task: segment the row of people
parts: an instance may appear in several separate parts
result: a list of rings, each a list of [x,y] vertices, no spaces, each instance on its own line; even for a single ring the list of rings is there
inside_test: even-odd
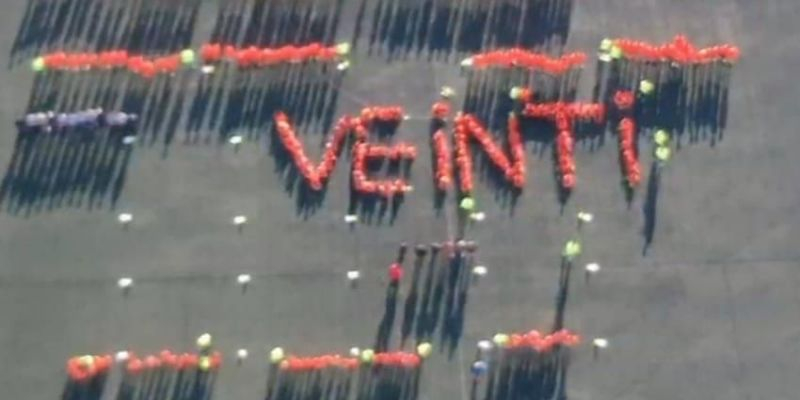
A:
[[[516,68],[521,68],[542,71],[552,75],[561,75],[575,68],[580,67],[586,62],[587,58],[586,54],[582,52],[567,53],[557,58],[553,58],[548,55],[519,48],[494,50],[477,54],[465,59],[461,63],[462,67],[469,68],[483,69],[488,68],[503,68],[507,69]]]
[[[493,136],[473,114],[458,114],[455,119],[455,160],[459,170],[465,172],[459,174],[461,191],[465,193],[472,193],[474,186],[472,175],[473,159],[469,143],[469,138],[474,138],[482,147],[492,162],[504,175],[515,188],[522,189],[524,185],[526,173],[523,144],[517,116],[512,113],[509,117],[509,126],[508,139],[512,157],[508,158],[499,144],[495,142]]]
[[[635,94],[631,91],[627,91],[621,90],[616,92],[613,98],[614,102],[622,117],[619,123],[618,131],[621,165],[627,186],[633,188],[639,185],[641,181],[641,171],[638,159],[638,152],[636,146],[636,124],[632,114],[635,101]]]
[[[524,333],[519,333],[505,334],[501,333],[494,336],[493,340],[497,345],[508,349],[527,348],[531,348],[540,353],[548,352],[557,346],[562,346],[573,347],[580,343],[581,339],[580,336],[566,329],[562,329],[550,334],[543,334],[536,330],[532,330]]]
[[[357,143],[367,141],[368,131],[375,121],[389,122],[396,123],[403,119],[405,115],[401,107],[393,106],[374,106],[363,108],[358,117],[344,116],[337,121],[332,136],[325,145],[325,149],[320,164],[316,165],[309,159],[289,117],[284,113],[280,112],[275,115],[274,120],[277,134],[279,139],[289,154],[295,166],[313,190],[322,190],[324,183],[333,171],[336,165],[340,153],[349,135],[354,135]]]
[[[600,50],[602,54],[607,54],[612,58],[625,58],[634,60],[658,62],[670,62],[682,65],[705,64],[720,61],[728,63],[736,63],[740,57],[740,51],[737,46],[730,44],[725,44],[699,49],[694,46],[685,35],[676,35],[671,42],[659,45],[655,45],[644,41],[624,38],[616,39],[605,39],[601,44]]]
[[[56,113],[51,111],[28,113],[18,121],[18,124],[29,129],[41,129],[47,131],[54,129],[60,129],[80,127],[87,127],[91,128],[100,126],[117,127],[125,127],[135,122],[139,118],[136,114],[113,111],[105,111],[101,108],[94,108],[86,110],[68,113]]]
[[[442,191],[448,190],[452,185],[454,177],[453,169],[451,159],[451,152],[448,140],[447,135],[443,129],[439,129],[432,135],[432,141],[435,158],[435,180],[437,188]]]
[[[151,58],[140,54],[132,54],[125,50],[113,50],[98,52],[73,52],[57,51],[37,57],[31,62],[31,68],[36,72],[53,71],[78,71],[124,69],[146,78],[152,78],[159,74],[172,74],[183,68],[193,68],[197,66],[197,55],[193,49],[185,49],[175,53]],[[205,44],[201,46],[200,57],[203,64],[209,65],[224,61],[231,61],[241,68],[274,66],[278,64],[312,62],[319,62],[323,63],[343,60],[350,51],[350,45],[345,43],[329,47],[316,42],[307,45],[299,46],[284,46],[276,48],[261,48],[253,46],[242,48],[218,44]]]
[[[627,184],[631,188],[638,186],[641,181],[641,172],[638,160],[635,141],[636,129],[636,125],[633,118],[626,116],[621,119],[619,123],[619,143],[621,160]]]
[[[188,353],[176,354],[168,350],[163,350],[157,355],[150,355],[140,358],[133,354],[128,355],[125,366],[126,370],[129,374],[138,374],[147,371],[158,370],[162,368],[167,368],[178,371],[195,369],[203,371],[217,370],[222,364],[222,354],[219,352],[209,352],[207,355],[201,354]]]
[[[241,68],[264,67],[286,63],[297,63],[313,61],[325,63],[341,60],[350,53],[350,46],[347,42],[332,46],[327,46],[317,42],[301,46],[288,45],[276,48],[250,46],[243,48],[237,48],[233,46],[214,43],[204,44],[201,48],[200,55],[204,64],[214,64],[223,61],[231,61]]]
[[[85,355],[68,358],[66,365],[66,371],[70,380],[74,382],[85,383],[108,372],[113,364],[113,358],[109,355]]]

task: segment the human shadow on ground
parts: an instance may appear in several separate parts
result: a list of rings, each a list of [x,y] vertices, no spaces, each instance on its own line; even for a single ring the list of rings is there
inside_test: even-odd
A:
[[[567,38],[572,8],[572,0],[503,0],[458,2],[454,1],[419,0],[381,0],[374,2],[362,1],[357,17],[354,43],[359,43],[363,36],[368,55],[381,55],[390,59],[426,56],[430,59],[447,59],[453,53],[472,53],[491,48],[509,47],[544,48],[559,52]]]
[[[517,348],[508,350],[496,355],[489,363],[489,370],[483,391],[483,400],[541,400],[566,399],[567,369],[569,362],[569,351],[566,347],[557,346],[551,350],[541,353],[529,348]]]
[[[133,135],[133,127],[87,127],[66,128],[47,131],[37,128],[21,127],[18,131],[12,156],[0,185],[0,204],[3,210],[13,215],[27,216],[60,208],[84,208],[90,210],[107,207],[113,208],[119,199],[127,177],[127,172],[133,149],[131,145],[124,143],[123,138]]]
[[[307,371],[303,372],[281,371],[277,368],[271,367],[270,377],[272,377],[268,386],[266,400],[345,400],[349,398],[355,375],[354,371],[342,368],[327,368],[323,370]]]
[[[171,53],[187,47],[191,44],[201,0],[183,0],[166,2],[154,0],[119,1],[83,0],[34,0],[29,2],[12,47],[10,58],[10,66],[34,57],[38,53],[55,50],[76,51],[100,51],[112,49],[124,49],[137,54],[158,54]]]

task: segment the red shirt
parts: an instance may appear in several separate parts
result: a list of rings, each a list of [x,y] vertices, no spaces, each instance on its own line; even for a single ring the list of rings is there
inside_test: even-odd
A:
[[[389,268],[389,274],[390,280],[394,283],[398,282],[402,279],[404,272],[403,267],[398,263],[393,263]]]

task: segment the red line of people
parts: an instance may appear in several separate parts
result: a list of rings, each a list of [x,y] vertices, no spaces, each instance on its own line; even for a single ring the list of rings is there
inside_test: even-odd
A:
[[[69,358],[66,365],[66,369],[68,376],[73,382],[84,383],[94,378],[102,375],[108,372],[113,364],[113,359],[111,355],[83,355]]]
[[[507,348],[532,348],[540,353],[549,351],[554,347],[560,345],[571,347],[579,344],[581,339],[579,335],[573,333],[565,329],[562,329],[551,334],[543,335],[535,329],[526,333],[515,333],[508,336]]]
[[[655,45],[647,42],[624,38],[616,39],[612,42],[622,50],[623,56],[630,59],[649,61],[670,61],[679,64],[702,64],[720,61],[731,63],[737,62],[741,56],[739,48],[731,44],[725,44],[699,49],[694,46],[685,35],[676,35],[672,42],[659,45]]]
[[[314,357],[303,357],[289,356],[280,362],[279,366],[281,370],[294,373],[317,371],[330,368],[339,368],[349,370],[354,370],[358,368],[359,362],[358,358],[349,357],[345,357],[338,355],[325,355]]]
[[[641,172],[638,160],[635,142],[636,128],[636,124],[631,114],[635,98],[634,93],[629,91],[618,91],[614,97],[614,101],[617,108],[624,114],[619,123],[619,147],[623,170],[628,186],[631,188],[638,186],[641,181]]]
[[[462,61],[462,66],[482,69],[491,67],[508,69],[513,68],[521,68],[533,70],[540,70],[553,75],[561,75],[573,68],[582,66],[587,61],[587,55],[582,52],[567,53],[558,58],[553,58],[545,54],[538,53],[518,48],[494,50],[482,53],[476,54]]]
[[[448,141],[447,135],[443,129],[438,129],[433,135],[432,139],[434,152],[436,158],[435,163],[436,168],[435,173],[435,179],[438,190],[444,191],[448,190],[452,185],[453,179],[453,170],[451,158],[451,152]]]
[[[197,369],[208,370],[216,370],[222,365],[222,356],[220,352],[213,352],[208,355],[207,365],[203,365],[203,356],[192,353],[175,354],[168,350],[163,350],[157,355],[150,355],[140,358],[135,355],[130,355],[126,365],[126,371],[131,374],[138,374],[150,370],[156,370],[165,367],[175,370]]]
[[[362,110],[359,117],[343,116],[337,122],[330,140],[325,144],[325,150],[322,157],[322,161],[317,165],[313,164],[305,153],[304,147],[287,115],[282,112],[277,113],[274,118],[276,128],[279,139],[290,154],[294,164],[313,190],[322,190],[325,181],[329,178],[335,167],[340,153],[349,135],[354,134],[356,143],[364,143],[367,139],[369,129],[376,120],[387,123],[397,123],[403,119],[404,113],[402,107],[389,106],[387,107],[367,107]]]
[[[156,57],[148,57],[138,54],[131,54],[125,50],[112,50],[94,53],[88,52],[68,52],[60,51],[49,53],[35,59],[33,65],[34,70],[39,71],[47,70],[70,71],[125,69],[144,78],[152,78],[159,74],[172,74],[184,67],[194,67],[195,52],[189,48],[180,52]],[[227,60],[234,62],[241,68],[264,67],[287,63],[318,62],[333,62],[341,59],[349,53],[350,48],[348,44],[341,44],[334,46],[326,46],[316,42],[307,45],[299,46],[284,46],[277,48],[260,48],[253,46],[242,48],[218,44],[204,44],[201,48],[200,55],[203,63],[212,64]]]
[[[326,46],[319,42],[316,42],[301,46],[295,46],[289,45],[276,48],[250,46],[243,48],[237,48],[233,46],[211,43],[202,45],[200,53],[202,61],[206,64],[213,64],[226,60],[235,62],[240,68],[265,67],[285,63],[296,63],[312,61],[325,62],[333,62],[339,60],[350,52],[350,45],[345,43],[333,46]]]

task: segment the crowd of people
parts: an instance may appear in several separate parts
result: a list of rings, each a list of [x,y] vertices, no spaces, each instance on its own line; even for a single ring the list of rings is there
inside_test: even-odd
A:
[[[291,121],[285,113],[280,112],[276,114],[274,118],[277,137],[289,155],[295,166],[311,189],[318,191],[323,189],[325,183],[334,169],[342,149],[351,135],[355,136],[355,142],[361,144],[367,141],[370,129],[375,122],[388,123],[398,123],[403,120],[405,113],[401,107],[391,106],[374,106],[364,108],[358,116],[343,116],[337,121],[332,134],[325,146],[321,161],[317,166],[309,159]],[[393,150],[383,150],[377,146],[373,151],[366,147],[361,148],[362,162],[372,153],[371,157],[386,156],[401,158],[413,158],[417,155],[414,146],[407,145]],[[354,178],[364,191],[373,194],[392,194],[399,190],[404,192],[407,188],[401,184],[381,187],[373,186],[367,181],[365,174]],[[363,164],[360,169],[353,169],[362,173],[366,169]]]
[[[104,126],[111,127],[128,127],[137,121],[138,117],[136,114],[128,113],[117,111],[105,111],[100,107],[74,112],[64,112],[58,113],[51,111],[29,113],[17,121],[19,126],[29,131],[42,131],[46,132],[55,131],[59,131],[71,128],[87,128],[92,129]]]
[[[493,68],[508,69],[515,68],[519,68],[542,71],[552,75],[562,75],[574,68],[582,66],[587,61],[587,55],[582,52],[574,52],[565,54],[557,58],[553,58],[545,54],[531,51],[520,48],[494,50],[474,55],[465,59],[461,63],[461,67],[478,69]]]
[[[192,49],[185,49],[177,53],[154,57],[149,57],[139,54],[132,54],[125,50],[113,50],[98,52],[73,52],[57,51],[37,57],[32,61],[31,67],[35,72],[58,71],[69,71],[108,70],[123,69],[142,77],[152,78],[160,74],[173,74],[184,68],[194,68],[198,66],[197,53]],[[325,63],[343,61],[350,52],[350,45],[346,43],[330,46],[315,42],[300,46],[290,45],[275,48],[250,46],[243,48],[238,48],[234,46],[211,43],[202,45],[200,52],[200,65],[209,66],[224,61],[230,61],[240,68],[262,68],[282,64],[293,64],[311,62]],[[347,68],[347,64],[340,64],[341,69]]]
[[[671,42],[659,45],[655,45],[644,41],[626,38],[614,39],[604,39],[601,43],[600,48],[601,56],[607,56],[609,60],[623,58],[637,61],[662,62],[670,62],[679,65],[705,64],[720,61],[731,63],[735,63],[739,60],[741,53],[737,46],[730,44],[725,44],[699,49],[693,45],[687,36],[680,34],[675,36]]]

